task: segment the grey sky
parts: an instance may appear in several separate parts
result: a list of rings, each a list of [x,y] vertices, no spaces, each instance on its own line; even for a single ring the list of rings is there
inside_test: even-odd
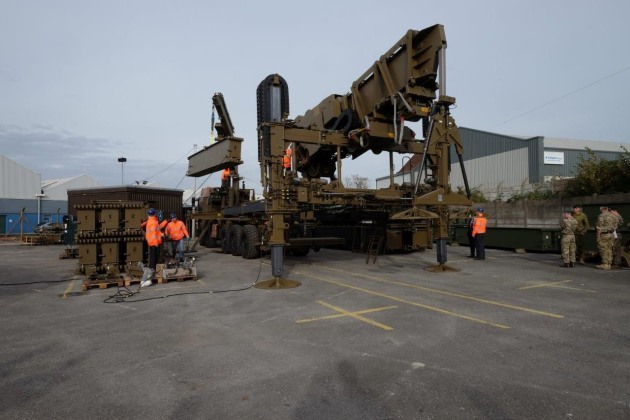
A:
[[[0,153],[35,171],[45,179],[88,174],[107,186],[121,183],[119,156],[126,156],[125,183],[147,179],[167,187],[192,188],[193,178],[185,178],[187,159],[195,143],[200,148],[209,143],[212,93],[223,92],[237,135],[244,138],[244,165],[239,169],[248,186],[260,190],[256,138],[256,87],[268,74],[280,73],[289,85],[291,117],[302,114],[331,93],[347,94],[353,81],[410,29],[422,29],[437,23],[445,25],[447,40],[447,93],[458,98],[453,114],[458,125],[509,134],[629,142],[626,130],[626,100],[630,95],[629,2],[604,0],[596,3],[540,0],[518,1],[327,1],[304,3],[293,1],[173,1],[2,0],[0,30]],[[372,180],[387,173],[387,157],[362,155],[356,162],[344,162],[344,177],[355,172]],[[208,185],[218,185],[218,180],[211,178]],[[403,156],[396,156],[397,168]]]

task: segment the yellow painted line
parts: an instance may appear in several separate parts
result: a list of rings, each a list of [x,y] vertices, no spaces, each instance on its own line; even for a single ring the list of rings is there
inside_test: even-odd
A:
[[[341,312],[340,314],[330,315],[320,317],[298,320],[297,319],[296,323],[303,323],[331,319],[342,318],[340,317],[350,316],[372,324],[374,321],[358,316],[359,315],[397,308],[397,306],[391,306],[350,312],[326,303],[322,301],[316,301],[320,304],[336,311]],[[377,326],[387,330],[391,330],[392,328],[376,322]]]
[[[69,293],[72,291],[74,283],[74,280],[71,280],[64,292],[62,298],[67,298]]]
[[[360,315],[354,312],[347,311],[343,309],[327,303],[322,301],[317,302],[327,307],[336,311],[340,312],[345,315],[378,327],[387,330],[392,330],[393,328],[383,324],[376,321],[371,320]]]
[[[477,318],[465,315],[439,308],[399,298],[389,295],[354,286],[328,279],[323,278],[305,273],[296,273],[334,284],[351,289],[360,291],[377,296],[418,307],[444,314],[480,323],[504,329],[508,329],[511,327],[501,324],[495,323]]]
[[[523,290],[528,289],[542,287],[547,287],[565,283],[573,281],[571,280],[563,280],[565,281],[552,282],[542,283],[530,286],[527,286],[519,288],[519,290]]]
[[[572,290],[576,290],[590,292],[594,292],[596,291],[585,289],[583,289],[565,286],[560,286],[560,285],[565,283],[572,282],[572,280],[565,280],[563,281],[543,283],[542,283],[530,286],[527,286],[519,288],[519,290],[522,290],[543,287],[551,287],[567,289]]]
[[[429,288],[413,284],[387,280],[367,275],[357,273],[353,273],[353,275],[391,284],[395,284],[427,291],[474,301],[482,303],[489,304],[515,310],[556,318],[565,318],[561,315],[552,313],[508,304],[489,300],[475,297],[437,289]],[[319,267],[329,270],[345,273],[345,271],[328,267]]]
[[[551,285],[553,286],[548,286],[550,287],[564,289],[580,291],[585,292],[598,293],[594,290],[577,288],[577,287],[560,286],[557,286]]]

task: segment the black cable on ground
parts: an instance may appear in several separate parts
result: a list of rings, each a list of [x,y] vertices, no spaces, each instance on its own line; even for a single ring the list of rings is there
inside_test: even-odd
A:
[[[52,283],[56,283],[67,282],[68,280],[69,279],[65,279],[61,280],[57,280],[39,281],[30,282],[16,283],[6,283],[0,284],[0,286],[19,286],[24,285],[39,284]]]
[[[131,303],[154,300],[165,299],[169,297],[189,295],[212,294],[232,292],[243,291],[250,289],[258,283],[262,268],[263,255],[261,250],[259,269],[257,277],[253,283],[246,287],[234,289],[212,290],[200,292],[183,292],[147,298],[128,300],[126,299],[140,293],[140,285],[137,292],[128,292],[132,294],[125,295],[119,293],[120,291],[104,300],[103,303]]]

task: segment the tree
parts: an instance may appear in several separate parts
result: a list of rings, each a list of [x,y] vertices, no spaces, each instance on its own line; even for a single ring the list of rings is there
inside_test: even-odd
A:
[[[344,185],[348,188],[365,189],[369,189],[369,178],[360,176],[357,174],[353,174],[349,177],[344,177]]]
[[[622,151],[616,160],[609,160],[599,157],[590,149],[586,147],[587,157],[580,155],[578,159],[577,172],[574,178],[568,180],[565,189],[566,196],[579,196],[595,194],[609,194],[630,192],[630,155],[627,149],[622,147]]]

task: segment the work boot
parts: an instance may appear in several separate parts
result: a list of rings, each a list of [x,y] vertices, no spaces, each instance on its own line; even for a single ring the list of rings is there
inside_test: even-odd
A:
[[[566,268],[570,267],[569,263],[564,263],[559,267],[563,267]]]
[[[469,256],[465,256],[468,258],[475,258],[475,255],[467,255]]]
[[[575,267],[575,262],[570,262],[570,267]]]
[[[606,270],[610,270],[611,268],[612,267],[608,264],[599,264],[601,265],[597,265],[596,268],[599,269]]]

